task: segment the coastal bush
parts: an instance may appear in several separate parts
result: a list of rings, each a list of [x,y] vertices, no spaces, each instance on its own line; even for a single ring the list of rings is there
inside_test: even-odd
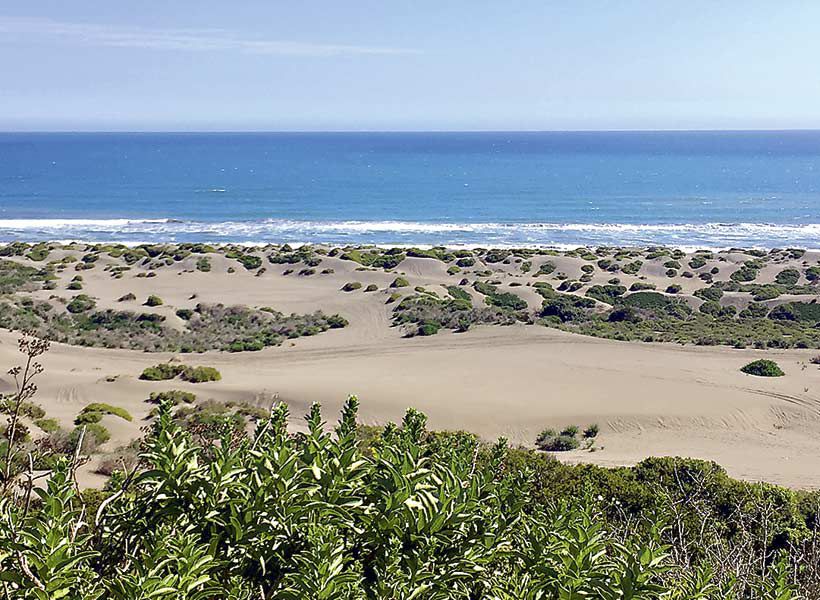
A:
[[[798,302],[789,302],[777,306],[770,311],[768,315],[769,319],[784,321],[799,321],[811,323],[816,323],[820,322],[820,305],[815,302],[810,303]]]
[[[262,259],[258,256],[246,254],[243,254],[235,257],[246,270],[255,270],[262,266]]]
[[[155,295],[149,295],[146,300],[145,306],[154,307],[159,306],[164,304],[164,302],[159,296]]]
[[[341,289],[345,292],[350,292],[355,291],[362,288],[362,283],[357,281],[353,282],[349,282],[344,284]]]
[[[80,294],[81,295],[74,296],[70,302],[66,306],[66,310],[70,313],[74,314],[86,312],[96,307],[96,301],[88,295]]]
[[[161,363],[154,366],[144,369],[139,378],[148,381],[160,381],[173,379],[181,374],[185,368],[183,365],[167,363]]]
[[[759,266],[755,263],[748,262],[744,264],[730,275],[730,280],[737,282],[747,282],[755,280],[757,278],[759,271]]]
[[[363,290],[366,292],[373,292],[378,290],[378,286],[375,284],[370,284]]]
[[[561,452],[573,450],[578,448],[580,444],[576,437],[578,430],[577,426],[570,426],[558,434],[552,429],[544,429],[538,436],[536,440],[536,446],[541,450],[547,452]]]
[[[118,298],[118,302],[134,301],[136,298],[135,294],[131,293],[128,293]]]
[[[221,375],[219,371],[213,367],[201,366],[197,366],[195,367],[185,367],[180,374],[181,379],[191,383],[201,383],[221,380]]]
[[[775,283],[787,286],[793,286],[797,284],[801,275],[799,270],[795,268],[787,268],[778,273],[775,278]]]
[[[165,390],[167,391],[155,392],[151,392],[148,399],[148,402],[155,404],[167,403],[173,406],[175,406],[181,403],[188,404],[195,403],[196,397],[195,393],[179,390]]]
[[[113,415],[121,418],[127,421],[133,421],[133,418],[129,412],[124,408],[105,403],[96,402],[87,405],[83,408],[80,414],[89,413],[97,413],[105,415]]]
[[[741,368],[741,371],[747,374],[764,377],[777,377],[785,375],[785,374],[777,364],[776,362],[765,359],[760,359],[749,363]]]
[[[723,297],[724,293],[723,289],[715,286],[711,287],[699,289],[694,292],[694,296],[702,299],[706,301],[719,301]]]
[[[34,420],[34,424],[38,427],[43,431],[47,433],[52,433],[59,430],[60,428],[59,422],[53,418],[40,418]]]
[[[597,437],[600,431],[600,427],[596,424],[590,424],[583,432],[583,437],[586,439],[592,439]]]
[[[391,288],[400,288],[409,286],[408,280],[402,277],[396,277],[390,285]]]
[[[596,285],[589,288],[586,292],[586,296],[587,296],[608,304],[614,304],[618,298],[624,295],[627,290],[625,286],[608,284],[606,285]]]
[[[677,294],[681,292],[682,291],[682,287],[680,285],[676,284],[672,284],[666,287],[666,293],[671,294]]]
[[[503,439],[489,446],[467,432],[428,432],[424,415],[411,409],[400,424],[366,428],[357,423],[358,400],[350,397],[335,428],[325,427],[318,405],[311,406],[303,433],[290,435],[288,407],[277,404],[270,413],[245,404],[208,403],[172,414],[170,405],[161,404],[145,440],[124,450],[135,477],[123,477],[114,466],[108,490],[77,491],[74,465],[65,436],[55,435],[49,446],[65,451],[50,460],[45,487],[35,494],[23,477],[0,490],[0,548],[15,548],[0,555],[0,577],[10,598],[54,597],[36,593],[57,582],[63,598],[384,598],[630,598],[634,600],[747,598],[757,600],[810,598],[817,584],[813,538],[819,495],[732,480],[715,463],[677,458],[649,458],[632,467],[610,468],[563,464],[546,454],[509,446]],[[88,425],[84,447],[97,433]],[[246,417],[257,422],[250,435]]]

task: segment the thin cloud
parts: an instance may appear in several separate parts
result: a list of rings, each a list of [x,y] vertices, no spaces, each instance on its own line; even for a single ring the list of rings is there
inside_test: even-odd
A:
[[[326,57],[349,55],[390,55],[419,54],[417,49],[353,45],[346,45],[247,38],[222,29],[153,29],[125,27],[121,26],[63,22],[44,19],[9,17],[0,16],[0,42],[19,36],[25,36],[28,41],[32,35],[55,41],[94,46],[199,52],[222,51],[236,51],[249,54],[270,55]]]

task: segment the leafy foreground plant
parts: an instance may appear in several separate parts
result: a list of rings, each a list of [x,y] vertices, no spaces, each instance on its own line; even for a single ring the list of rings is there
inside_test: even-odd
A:
[[[708,567],[676,568],[660,538],[661,524],[651,519],[640,535],[610,528],[588,501],[532,503],[527,470],[509,468],[504,440],[487,449],[469,435],[427,433],[423,414],[409,409],[401,426],[388,425],[370,447],[363,448],[357,435],[357,399],[351,396],[333,433],[326,430],[317,404],[310,409],[306,434],[289,435],[287,407],[278,404],[249,437],[229,428],[217,443],[200,445],[172,419],[170,402],[163,401],[137,470],[117,477],[116,492],[104,498],[78,494],[73,474],[79,458],[58,460],[45,489],[35,489],[30,475],[0,501],[0,578],[6,598],[315,599],[582,599],[794,598],[785,565],[763,566],[761,579],[737,585],[731,578],[717,583]]]

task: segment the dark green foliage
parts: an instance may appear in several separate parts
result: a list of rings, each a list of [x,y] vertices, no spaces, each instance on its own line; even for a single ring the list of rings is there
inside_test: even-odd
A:
[[[156,404],[167,403],[173,406],[181,403],[190,404],[194,403],[196,399],[196,395],[194,393],[180,390],[166,390],[168,391],[155,392],[151,392],[147,401]]]
[[[759,271],[759,266],[754,263],[747,262],[730,275],[730,280],[738,282],[748,282],[756,279]]]
[[[795,268],[788,268],[781,271],[776,275],[775,282],[782,285],[789,286],[793,286],[797,284],[800,278],[800,271]]]
[[[580,444],[577,438],[578,428],[575,426],[571,426],[558,433],[551,429],[546,429],[541,432],[536,440],[536,445],[541,451],[557,452],[570,451],[578,448]]]
[[[490,264],[502,262],[510,256],[512,252],[508,250],[493,249],[487,252],[483,257],[485,262]]]
[[[211,272],[211,263],[209,257],[204,256],[197,259],[196,264],[196,269],[201,272]]]
[[[495,285],[480,281],[476,281],[473,285],[474,289],[485,296],[485,302],[489,305],[512,311],[518,311],[525,310],[528,306],[525,300],[514,294],[507,292],[500,292]]]
[[[467,302],[472,303],[472,299],[469,293],[465,291],[461,288],[457,286],[447,286],[447,291],[449,295],[453,298],[457,300],[461,300]]]
[[[593,298],[608,304],[614,304],[618,298],[626,293],[627,289],[621,285],[615,285],[607,284],[605,285],[596,285],[589,288],[586,292],[586,296]]]
[[[124,408],[105,403],[91,403],[83,408],[80,414],[95,413],[103,415],[113,415],[121,418],[129,422],[133,420],[133,418],[128,411]]]
[[[428,322],[421,323],[418,329],[418,335],[423,336],[427,336],[434,335],[439,332],[440,326],[437,322]]]
[[[139,378],[143,380],[152,381],[156,381],[169,380],[173,379],[181,374],[185,367],[183,365],[167,363],[163,363],[144,369]]]
[[[682,291],[682,287],[680,285],[676,284],[672,284],[666,287],[666,293],[671,294],[677,294],[681,292]]]
[[[34,420],[34,424],[38,427],[43,431],[47,433],[52,433],[58,431],[60,428],[59,423],[56,419],[50,418],[40,418]]]
[[[629,322],[636,323],[642,320],[640,315],[632,306],[619,306],[610,311],[607,320],[611,322]]]
[[[372,249],[368,251],[353,249],[344,252],[340,257],[343,260],[349,260],[360,264],[364,266],[371,266],[375,268],[381,268],[388,270],[396,268],[407,256],[398,249],[392,249],[385,252],[377,249]]]
[[[537,275],[548,275],[554,272],[556,268],[555,264],[551,262],[547,261],[540,265],[538,270]]]
[[[694,269],[698,269],[706,265],[706,258],[702,255],[696,255],[690,260],[688,264],[690,268]]]
[[[20,291],[32,291],[38,288],[41,283],[50,277],[49,271],[20,264],[10,260],[0,260],[0,294],[8,294]]]
[[[194,315],[194,311],[190,309],[177,309],[175,312],[176,316],[186,321],[191,319]]]
[[[624,264],[621,268],[622,272],[629,275],[633,275],[637,274],[642,266],[642,261],[638,260],[633,262]]]
[[[70,313],[74,314],[86,312],[96,307],[96,300],[85,294],[79,294],[81,295],[74,296],[70,302],[66,306],[66,310]]]
[[[221,375],[219,371],[213,367],[201,366],[197,366],[195,367],[185,367],[179,375],[182,379],[191,383],[201,383],[221,380]]]
[[[342,286],[341,290],[345,292],[350,292],[355,291],[362,288],[362,283],[357,281],[355,282],[347,282]]]
[[[785,374],[775,362],[767,359],[759,359],[748,364],[742,367],[741,371],[747,374],[764,377],[777,377],[785,375]]]
[[[678,302],[678,301],[663,294],[658,292],[648,291],[642,291],[629,294],[618,299],[617,302],[626,306],[641,309],[646,309],[656,311],[664,309],[671,304]]]
[[[815,302],[810,303],[798,302],[791,302],[776,306],[769,313],[769,318],[774,320],[789,321],[798,321],[812,323],[816,323],[820,322],[820,305]]]
[[[145,305],[151,307],[155,307],[164,304],[164,302],[159,296],[153,295],[149,295],[146,300]]]
[[[765,304],[751,303],[739,313],[739,318],[752,319],[761,319],[767,316],[769,309]]]
[[[236,257],[239,262],[248,270],[254,270],[259,268],[262,264],[262,259],[258,256],[246,254],[243,254]]]
[[[396,288],[407,287],[410,285],[409,284],[408,280],[402,277],[396,277],[390,285],[391,288]]]
[[[710,287],[708,288],[703,288],[695,291],[694,296],[702,299],[708,301],[719,301],[723,297],[724,293],[723,289],[716,287]]]
[[[456,265],[461,268],[467,268],[471,267],[475,265],[475,259],[472,257],[465,257],[457,260]]]
[[[416,327],[408,332],[408,336],[421,333],[420,328],[427,324],[435,324],[439,329],[443,328],[458,331],[465,331],[475,324],[510,324],[521,318],[520,314],[507,309],[495,306],[474,307],[470,300],[461,298],[443,299],[427,294],[418,294],[403,298],[393,311],[393,325],[415,325]],[[432,329],[428,327],[426,335],[433,333]]]

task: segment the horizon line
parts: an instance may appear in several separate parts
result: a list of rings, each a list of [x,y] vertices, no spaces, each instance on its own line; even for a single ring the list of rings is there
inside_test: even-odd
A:
[[[779,133],[820,132],[820,127],[800,128],[636,128],[570,129],[292,129],[174,129],[12,129],[8,130],[0,129],[0,135],[17,134],[190,134],[194,135],[199,134],[385,134],[482,133],[512,134],[525,133]]]

